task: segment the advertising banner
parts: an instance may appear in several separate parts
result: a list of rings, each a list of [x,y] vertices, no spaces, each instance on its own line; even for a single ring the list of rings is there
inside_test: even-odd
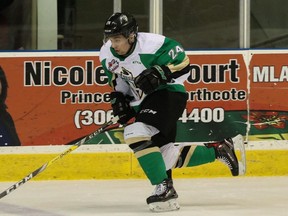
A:
[[[19,57],[4,57],[0,58],[0,64],[8,82],[8,92],[6,100],[7,110],[13,119],[20,140],[22,145],[49,145],[66,144],[91,132],[111,118],[109,98],[110,88],[108,84],[108,80],[101,67],[97,56],[58,56],[47,56],[43,53],[35,53],[31,56]]]
[[[251,51],[250,55],[251,57],[249,68],[250,74],[250,93],[251,91],[249,102],[249,119],[251,127],[249,131],[249,140],[266,140],[264,139],[283,140],[288,140],[288,96],[288,66],[287,61],[288,55],[287,51],[270,51]]]
[[[0,78],[1,82],[0,89],[0,146],[19,145],[27,146],[40,145],[57,145],[70,144],[92,132],[111,119],[111,109],[109,101],[109,94],[111,90],[108,84],[108,79],[101,67],[98,56],[98,52],[20,52],[18,53],[2,53],[0,60]],[[288,139],[287,132],[287,122],[288,100],[285,96],[288,92],[287,85],[288,75],[285,60],[288,54],[282,53],[275,54],[255,53],[248,51],[217,51],[212,52],[187,52],[191,63],[191,70],[189,78],[185,84],[188,94],[188,102],[186,108],[178,122],[177,142],[192,142],[218,140],[239,134],[246,136],[254,140],[271,138],[272,139]],[[122,128],[112,130],[94,138],[86,143],[97,144],[123,143]]]

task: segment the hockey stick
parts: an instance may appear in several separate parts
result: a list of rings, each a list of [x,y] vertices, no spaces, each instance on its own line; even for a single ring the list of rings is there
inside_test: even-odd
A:
[[[26,176],[22,179],[11,186],[0,194],[0,199],[9,194],[22,185],[36,176],[40,173],[42,172],[48,167],[58,160],[62,158],[66,155],[73,151],[79,147],[87,141],[88,141],[97,135],[101,133],[108,127],[113,124],[114,124],[118,121],[118,117],[117,116],[113,118],[110,121],[105,124],[100,128],[94,132],[86,136],[74,144],[69,148],[51,160],[47,162],[37,169],[31,173]]]

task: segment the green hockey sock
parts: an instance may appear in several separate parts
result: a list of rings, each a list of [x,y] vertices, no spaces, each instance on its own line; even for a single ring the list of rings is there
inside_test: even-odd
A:
[[[162,181],[168,177],[166,173],[166,168],[165,163],[161,154],[159,151],[152,151],[144,153],[142,152],[144,151],[140,151],[135,154],[143,170],[150,181],[152,185],[156,185],[161,183]]]
[[[191,150],[190,151],[191,153],[186,156],[189,157],[184,160],[188,162],[186,166],[189,167],[196,166],[208,163],[215,161],[215,152],[213,148],[208,148],[204,146],[197,146],[196,148],[191,146],[190,145]],[[184,147],[185,148],[189,146]]]

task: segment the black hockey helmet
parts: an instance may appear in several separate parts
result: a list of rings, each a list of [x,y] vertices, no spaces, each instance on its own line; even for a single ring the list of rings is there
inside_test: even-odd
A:
[[[138,29],[138,25],[135,18],[130,14],[128,13],[122,13],[118,12],[113,14],[106,20],[104,28],[104,40],[105,42],[107,38],[111,36],[120,35],[122,35],[127,38],[131,33],[135,33],[133,34],[137,35]]]

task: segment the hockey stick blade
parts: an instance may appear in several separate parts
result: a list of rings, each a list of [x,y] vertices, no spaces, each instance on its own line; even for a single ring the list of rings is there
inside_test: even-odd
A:
[[[118,120],[118,118],[117,116],[113,118],[110,121],[105,124],[100,128],[99,129],[83,138],[74,144],[69,148],[51,160],[47,162],[37,169],[26,176],[22,179],[11,186],[4,191],[0,193],[0,199],[4,197],[12,192],[22,185],[30,180],[42,172],[56,161],[62,158],[66,155],[73,151],[79,147],[84,143],[88,141],[97,135],[101,133],[108,127],[111,125],[115,124]]]

